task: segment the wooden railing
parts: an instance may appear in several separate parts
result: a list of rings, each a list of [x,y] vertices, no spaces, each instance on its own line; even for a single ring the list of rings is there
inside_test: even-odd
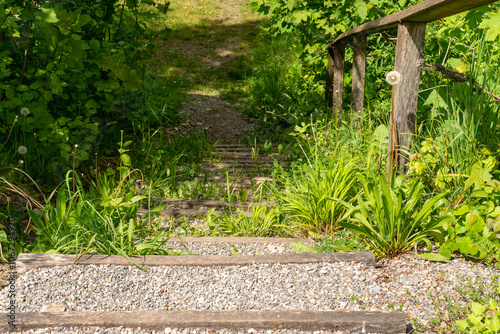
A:
[[[389,157],[391,157],[391,165],[395,165],[405,172],[411,149],[411,138],[414,134],[420,77],[420,71],[419,63],[422,58],[423,53],[426,24],[461,12],[495,2],[495,0],[426,0],[410,8],[370,22],[359,26],[338,36],[328,47],[328,60],[325,98],[329,106],[333,107],[333,114],[342,112],[344,73],[345,46],[352,41],[353,47],[352,104],[358,118],[362,116],[364,103],[365,72],[366,66],[367,35],[398,28],[395,66],[394,70],[402,74],[400,82],[393,86],[389,132]]]

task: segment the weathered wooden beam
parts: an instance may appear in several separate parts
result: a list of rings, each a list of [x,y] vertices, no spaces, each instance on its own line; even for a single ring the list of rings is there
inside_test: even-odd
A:
[[[164,332],[166,328],[192,328],[209,329],[209,333],[216,329],[252,331],[259,330],[289,330],[318,331],[322,330],[332,332],[404,333],[406,329],[406,321],[404,312],[350,311],[344,310],[334,311],[254,310],[186,310],[162,311],[101,311],[81,312],[77,311],[55,312],[20,312],[15,315],[15,326],[10,326],[7,321],[0,322],[0,331],[6,333],[45,328],[44,332],[53,327],[77,329],[83,327],[100,327],[107,328],[120,327],[131,328],[134,333],[136,328]],[[6,314],[2,314],[3,319],[8,319]]]
[[[354,36],[353,57],[353,67],[352,90],[352,100],[355,113],[351,116],[354,120],[353,125],[358,128],[361,128],[364,103],[365,82],[366,66],[366,60],[367,40],[366,36]]]
[[[417,22],[428,23],[471,9],[495,2],[497,0],[426,0],[410,8],[364,24],[346,32],[337,37],[333,43],[329,47],[335,44],[345,44],[353,40],[353,37],[357,35],[368,35],[397,28],[400,22]]]
[[[308,253],[286,254],[242,255],[207,255],[203,256],[193,255],[172,256],[152,255],[145,256],[133,255],[129,255],[129,258],[139,265],[151,267],[160,266],[237,266],[259,264],[271,264],[275,263],[286,264],[317,263],[325,262],[328,263],[345,262],[347,263],[351,262],[362,263],[374,267],[375,265],[375,258],[373,253],[369,252],[345,252],[343,253]],[[23,274],[32,269],[60,266],[66,266],[75,264],[80,265],[114,265],[127,266],[131,265],[131,261],[120,255],[109,255],[87,254],[79,256],[76,254],[69,255],[53,254],[20,253],[16,261],[17,274]]]
[[[333,49],[329,47],[328,52],[327,74],[326,80],[325,93],[325,100],[328,106],[331,107],[333,106],[333,82],[334,72]]]
[[[418,62],[422,57],[424,44],[426,23],[404,22],[398,26],[398,37],[396,55],[395,70],[401,74],[401,79],[399,83],[393,86],[392,103],[392,113],[389,125],[389,158],[388,169],[392,164],[405,173],[408,169],[406,165],[409,160],[409,155],[412,149],[412,138],[414,134],[416,117],[420,76],[421,71]]]
[[[334,45],[333,48],[334,57],[333,60],[334,79],[333,88],[333,114],[336,115],[342,113],[344,81],[344,74],[345,52],[345,45]]]

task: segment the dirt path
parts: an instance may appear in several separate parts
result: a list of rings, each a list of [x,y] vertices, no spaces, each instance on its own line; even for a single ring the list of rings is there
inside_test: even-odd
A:
[[[178,71],[181,76],[188,79],[190,86],[187,92],[187,101],[180,110],[180,114],[187,117],[190,130],[205,131],[210,141],[217,141],[225,143],[237,143],[252,129],[252,122],[241,115],[245,87],[242,80],[250,69],[248,64],[252,46],[257,40],[257,35],[262,22],[259,17],[250,12],[249,0],[190,0],[172,2],[167,14],[166,25],[173,29],[166,37],[156,40],[158,63],[166,71]]]

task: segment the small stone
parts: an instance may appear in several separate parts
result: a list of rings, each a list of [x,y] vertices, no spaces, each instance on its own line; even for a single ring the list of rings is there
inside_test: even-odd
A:
[[[378,285],[377,285],[373,287],[372,292],[375,293],[380,293],[382,290],[380,286]]]

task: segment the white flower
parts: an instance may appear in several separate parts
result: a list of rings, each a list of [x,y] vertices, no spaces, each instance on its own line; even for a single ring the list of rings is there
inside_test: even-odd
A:
[[[28,108],[24,107],[20,110],[21,115],[26,116],[28,116],[30,114],[30,110]]]
[[[25,163],[24,162],[23,160],[19,160],[19,164],[21,165]]]
[[[27,148],[24,146],[20,146],[18,149],[18,153],[23,155],[27,153]]]
[[[395,85],[399,83],[401,79],[401,74],[397,71],[392,71],[388,73],[386,77],[386,81],[391,85]]]

